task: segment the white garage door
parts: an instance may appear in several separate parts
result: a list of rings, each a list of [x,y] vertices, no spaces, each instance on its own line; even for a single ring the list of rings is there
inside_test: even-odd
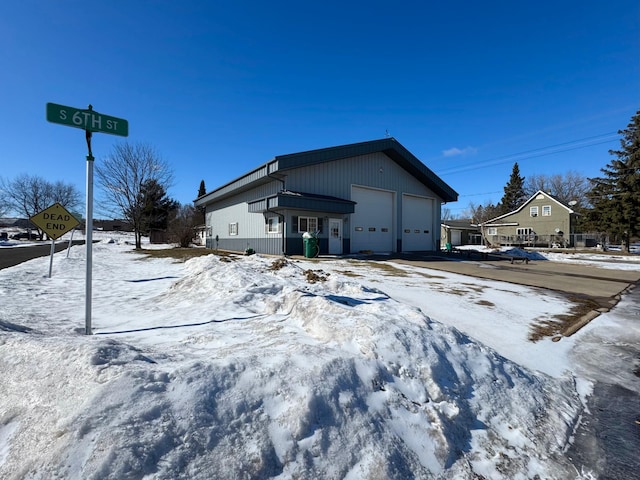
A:
[[[406,252],[413,251],[427,251],[434,250],[433,239],[433,199],[409,195],[403,195],[402,200],[402,251]]]
[[[451,242],[453,246],[460,246],[462,243],[461,237],[462,232],[459,230],[451,230]]]
[[[393,221],[394,201],[394,192],[385,191],[353,186],[351,199],[356,202],[355,211],[351,218],[350,232],[351,236],[351,252],[356,253],[361,251],[386,252],[394,251]]]

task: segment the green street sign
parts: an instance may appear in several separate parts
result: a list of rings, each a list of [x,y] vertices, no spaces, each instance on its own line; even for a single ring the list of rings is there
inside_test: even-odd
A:
[[[92,132],[98,132],[128,137],[128,121],[123,119],[106,115],[93,111],[91,106],[87,109],[79,109],[52,103],[47,103],[46,108],[47,121],[73,127],[78,128]]]

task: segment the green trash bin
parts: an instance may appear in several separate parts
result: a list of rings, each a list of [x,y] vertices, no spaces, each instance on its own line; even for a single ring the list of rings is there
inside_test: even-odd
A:
[[[318,243],[318,239],[314,236],[307,232],[303,233],[303,246],[304,256],[307,258],[313,258],[317,256],[319,252]]]

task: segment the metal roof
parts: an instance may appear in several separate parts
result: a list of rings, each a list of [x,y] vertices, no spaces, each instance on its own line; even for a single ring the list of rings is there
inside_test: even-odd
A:
[[[374,153],[382,152],[435,193],[445,202],[453,202],[458,200],[458,193],[441,179],[394,138],[383,139],[307,151],[277,156],[272,160],[244,175],[198,198],[194,202],[196,206],[202,206],[212,201],[219,200],[230,195],[244,191],[271,180],[290,169]]]
[[[270,211],[277,211],[285,209],[315,211],[343,214],[347,214],[354,213],[356,202],[336,197],[306,193],[302,192],[282,191],[275,195],[249,202],[249,211],[256,213]]]

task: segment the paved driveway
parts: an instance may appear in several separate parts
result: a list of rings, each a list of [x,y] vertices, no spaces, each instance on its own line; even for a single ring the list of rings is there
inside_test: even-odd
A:
[[[520,263],[511,264],[509,260],[489,256],[487,260],[479,257],[469,258],[463,255],[424,255],[416,254],[404,256],[400,255],[388,258],[390,261],[408,264],[465,275],[549,289],[580,297],[585,297],[596,301],[601,308],[609,308],[617,302],[619,295],[631,285],[640,281],[640,264],[636,270],[626,270],[599,268],[592,265],[584,265],[542,260],[531,260],[528,264]]]

